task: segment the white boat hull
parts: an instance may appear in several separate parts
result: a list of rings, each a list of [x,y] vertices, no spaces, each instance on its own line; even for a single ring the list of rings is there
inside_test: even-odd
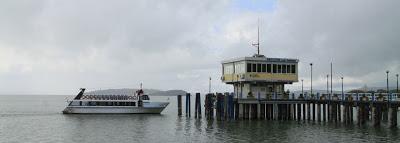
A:
[[[63,111],[64,114],[159,114],[165,109],[168,104],[168,102],[164,103],[162,103],[154,104],[155,103],[144,104],[143,107],[127,106],[70,106],[66,107]]]

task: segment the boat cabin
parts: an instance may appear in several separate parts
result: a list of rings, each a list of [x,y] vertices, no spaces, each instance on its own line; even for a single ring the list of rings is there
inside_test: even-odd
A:
[[[84,95],[79,99],[75,99],[71,101],[69,101],[69,106],[136,106],[134,107],[139,106],[138,102],[141,101],[146,102],[150,100],[149,96],[147,95],[143,95],[139,96],[141,100],[138,99],[138,96],[134,95],[133,96],[127,95]]]

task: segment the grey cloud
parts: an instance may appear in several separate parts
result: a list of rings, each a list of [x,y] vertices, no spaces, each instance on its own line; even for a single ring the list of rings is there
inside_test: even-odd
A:
[[[384,70],[389,69],[394,73],[400,71],[400,61],[398,56],[400,44],[398,39],[400,11],[396,7],[400,3],[396,1],[374,1],[370,0],[340,1],[279,1],[273,11],[236,11],[231,9],[231,1],[122,1],[78,1],[0,1],[0,65],[0,93],[70,93],[80,87],[97,88],[120,88],[136,86],[143,81],[146,87],[165,89],[180,89],[204,92],[208,91],[208,77],[211,76],[214,91],[224,91],[231,90],[231,86],[223,84],[219,79],[221,72],[220,61],[232,57],[252,55],[256,51],[250,44],[256,40],[256,31],[257,19],[261,18],[261,37],[262,53],[270,57],[300,58],[300,78],[309,79],[309,62],[315,63],[315,88],[324,88],[325,75],[329,72],[329,64],[333,59],[335,76],[335,88],[339,83],[339,75],[346,76],[346,88],[359,87],[367,84],[383,86]],[[299,89],[299,83],[287,87],[292,90]],[[309,86],[309,80],[304,82]]]

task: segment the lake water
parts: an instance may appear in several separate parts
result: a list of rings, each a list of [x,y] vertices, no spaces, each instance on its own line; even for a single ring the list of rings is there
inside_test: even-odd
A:
[[[361,126],[355,125],[346,125],[338,123],[321,123],[297,121],[276,121],[256,120],[250,121],[246,120],[238,121],[208,121],[204,119],[200,119],[181,117],[177,117],[176,97],[156,97],[152,97],[152,100],[169,101],[172,103],[159,115],[137,115],[133,114],[127,115],[64,115],[61,112],[65,106],[65,98],[68,96],[29,96],[0,96],[0,142],[47,142],[51,143],[58,142],[162,142],[297,142],[295,143],[323,142],[400,142],[400,132],[398,128],[389,128],[386,122],[379,127],[374,127],[370,125]]]

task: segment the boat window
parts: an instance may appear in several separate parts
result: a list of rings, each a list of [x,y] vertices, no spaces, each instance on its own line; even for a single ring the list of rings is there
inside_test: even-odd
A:
[[[271,64],[267,64],[267,72],[270,73],[271,73]]]
[[[275,64],[273,64],[273,73],[277,73],[277,65]]]
[[[262,72],[265,73],[266,71],[266,64],[262,64]]]
[[[257,72],[256,67],[257,69],[257,65],[256,64],[252,64],[252,72]]]
[[[286,65],[282,65],[282,73],[286,73]]]
[[[296,65],[291,65],[291,69],[292,73],[296,73]]]
[[[261,72],[261,64],[257,64],[257,72]]]
[[[148,95],[142,95],[142,100],[150,100]]]
[[[251,65],[253,64],[247,63],[247,72],[251,72]]]

